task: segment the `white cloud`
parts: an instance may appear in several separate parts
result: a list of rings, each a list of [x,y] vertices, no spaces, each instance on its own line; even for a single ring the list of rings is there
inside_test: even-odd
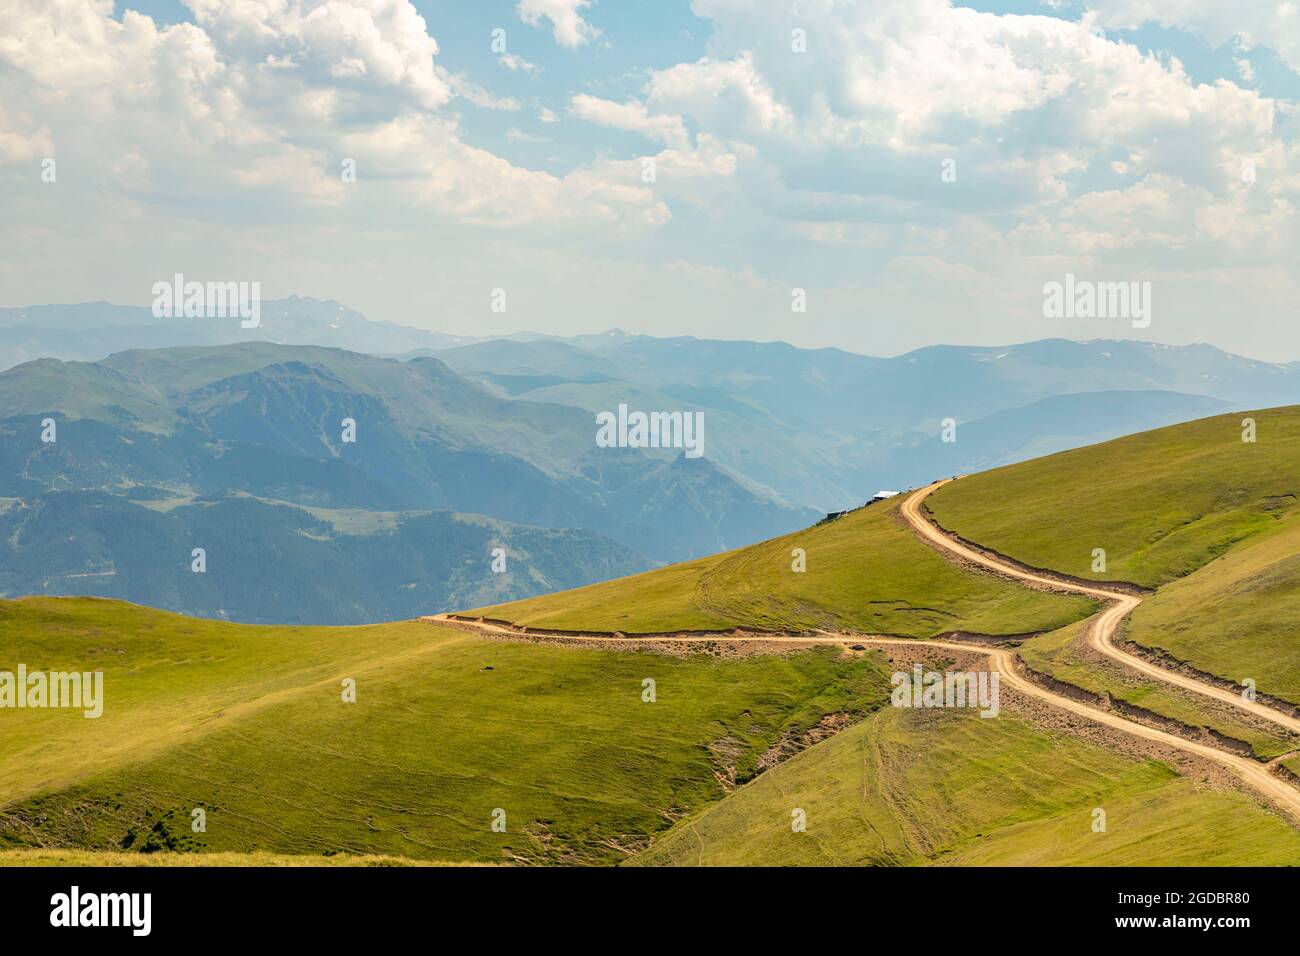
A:
[[[1280,315],[1294,316],[1300,243],[1300,151],[1294,136],[1295,106],[1232,82],[1195,83],[1181,64],[1090,32],[1127,3],[1099,1],[1095,21],[983,13],[942,1],[694,0],[693,10],[710,21],[705,56],[643,73],[587,74],[570,90],[547,90],[554,109],[496,94],[439,63],[436,18],[426,23],[406,0],[193,0],[196,21],[164,28],[129,10],[117,21],[107,0],[7,0],[0,10],[0,285],[25,301],[122,298],[170,271],[257,270],[267,295],[295,292],[340,297],[376,316],[472,333],[538,327],[562,333],[622,325],[652,332],[779,338],[884,351],[933,342],[1124,334],[1124,329],[1043,326],[1040,287],[1067,271],[1098,278],[1158,280],[1154,337],[1266,351]],[[471,141],[480,121],[520,143],[537,140],[516,117],[483,119],[473,108],[534,111],[547,130],[573,131],[538,170],[514,165]],[[521,2],[518,14],[573,49],[595,37],[582,2]],[[580,153],[600,133],[572,119],[646,136],[658,175],[652,183],[624,143]],[[812,312],[795,327],[789,320],[789,286],[808,287]],[[485,289],[509,286],[511,313],[487,314]],[[59,185],[39,184],[39,158],[58,155]],[[356,161],[358,181],[345,185],[338,172],[343,157]],[[807,30],[807,53],[791,50],[789,29]],[[1142,16],[1157,19],[1174,8],[1153,2]],[[939,178],[946,159],[955,161],[956,183]],[[645,77],[642,88],[619,94],[630,75]],[[510,79],[490,64],[480,83]],[[1287,356],[1300,354],[1300,334],[1289,333]]]
[[[807,31],[809,50],[804,55],[791,52],[786,34],[766,27],[784,15],[780,0],[696,0],[694,10],[714,20],[715,36],[710,57],[653,73],[646,100],[656,110],[692,116],[716,134],[770,138],[831,148],[883,148],[896,151],[923,151],[989,142],[998,135],[1017,136],[1023,124],[1035,124],[1040,139],[1029,148],[1089,153],[1158,136],[1192,137],[1216,150],[1255,145],[1272,129],[1272,102],[1230,83],[1195,85],[1177,61],[1166,63],[1135,48],[1093,36],[1086,25],[1049,17],[999,16],[951,6],[946,0],[912,0],[868,5],[812,3],[801,6],[797,22]]]
[[[644,118],[625,103],[620,109],[643,127],[684,117],[725,142],[749,144],[758,163],[775,166],[769,198],[784,192],[785,216],[796,221],[815,208],[821,218],[837,218],[826,206],[835,204],[850,222],[866,213],[908,222],[919,214],[951,220],[981,207],[1030,219],[1059,216],[1061,203],[1079,195],[1084,174],[1095,167],[1134,181],[1154,177],[1187,203],[1234,201],[1242,162],[1273,150],[1272,179],[1262,190],[1277,193],[1294,174],[1294,155],[1278,152],[1277,103],[1225,80],[1197,85],[1177,61],[1144,54],[1133,46],[1093,36],[1090,23],[1038,16],[995,15],[953,6],[945,0],[911,0],[864,5],[808,2],[791,16],[779,0],[695,0],[693,10],[712,20],[713,38],[706,58],[652,72],[646,86]],[[954,158],[961,183],[979,183],[979,195],[939,183],[940,162]],[[797,24],[806,31],[808,52],[793,52],[787,31],[769,29],[774,22]],[[1131,223],[1117,214],[1107,225],[1118,247]],[[838,195],[839,203],[823,204],[816,197]],[[1138,203],[1129,218],[1148,212]]]
[[[434,61],[439,47],[408,0],[320,0],[289,3],[258,0],[189,0],[197,21],[160,29],[151,19],[129,11],[116,22],[109,0],[11,0],[0,8],[0,105],[0,153],[0,161],[30,160],[47,152],[59,160],[61,197],[79,189],[93,189],[92,199],[129,192],[136,202],[177,205],[189,215],[217,209],[222,219],[275,220],[296,206],[357,207],[361,195],[374,204],[377,189],[391,193],[407,220],[418,210],[480,226],[516,227],[529,223],[585,223],[596,229],[663,222],[668,211],[646,190],[599,189],[589,172],[562,177],[518,167],[462,141],[458,122],[445,108],[460,99],[486,109],[517,111],[519,101],[495,95]],[[359,189],[344,183],[339,171],[344,158],[355,160]]]
[[[444,105],[451,95],[445,75],[434,65],[439,46],[428,32],[424,19],[407,0],[319,0],[302,3],[268,2],[264,0],[187,0],[198,25],[225,53],[243,61],[290,53],[301,72],[342,77],[365,77],[376,87],[403,91],[426,109]]]
[[[449,77],[449,84],[454,94],[481,108],[488,109],[513,112],[521,109],[521,103],[513,97],[498,97],[479,85],[458,74],[454,74]]]
[[[541,67],[513,53],[504,53],[498,59],[498,63],[505,68],[513,72],[522,72],[530,74],[536,74],[542,71]]]
[[[1159,277],[1183,311],[1166,310],[1155,332],[1167,340],[1224,339],[1217,314],[1196,305],[1190,277],[1212,268],[1214,278],[1194,281],[1208,302],[1224,303],[1234,275],[1244,286],[1268,270],[1293,275],[1300,248],[1296,211],[1300,161],[1278,125],[1286,105],[1226,80],[1197,84],[1178,61],[1093,34],[1094,21],[982,13],[940,0],[846,4],[809,1],[792,10],[778,0],[694,0],[693,9],[712,23],[707,57],[651,72],[644,91],[645,115],[619,103],[623,129],[683,121],[719,139],[734,162],[736,194],[713,204],[769,237],[785,229],[791,262],[803,262],[799,241],[824,247],[818,270],[827,275],[826,256],[840,256],[842,275],[851,274],[851,250],[864,250],[861,268],[889,279],[869,294],[851,282],[859,301],[895,302],[930,323],[922,340],[972,340],[937,320],[948,292],[966,284],[982,305],[964,307],[979,329],[1002,323],[1000,339],[1080,332],[1042,328],[1034,290],[1068,267],[1113,278]],[[1239,307],[1232,332],[1259,348],[1267,315],[1243,321]],[[828,295],[817,298],[840,316],[853,313],[853,295]],[[806,30],[807,53],[791,50],[789,27]],[[955,159],[958,182],[940,182],[941,160]],[[1242,180],[1246,164],[1259,169],[1257,182]]]
[[[670,145],[681,147],[687,145],[689,138],[681,117],[660,114],[651,116],[645,105],[637,102],[618,103],[579,93],[571,99],[570,112],[579,118],[601,125],[642,134]]]
[[[728,130],[795,135],[794,119],[790,109],[780,102],[769,84],[755,68],[752,55],[742,51],[734,59],[714,60],[706,57],[695,63],[682,64],[653,73],[647,89],[647,101],[656,108],[678,110],[696,117],[712,131]]]
[[[555,42],[572,50],[600,36],[600,31],[582,18],[581,10],[591,6],[592,0],[520,0],[517,10],[522,22],[535,26],[544,18],[551,23]]]
[[[511,127],[506,131],[506,138],[512,141],[534,143],[550,142],[548,137],[528,133],[515,127]]]
[[[33,116],[17,108],[15,103],[0,100],[0,163],[19,163],[52,156],[54,147],[48,128],[37,122]]]
[[[1098,24],[1119,29],[1132,29],[1147,23],[1155,23],[1182,28],[1200,35],[1216,46],[1235,40],[1246,51],[1258,46],[1273,48],[1292,69],[1300,73],[1300,4],[1293,0],[1262,0],[1244,3],[1225,3],[1220,0],[1087,0],[1086,6],[1097,14]]]

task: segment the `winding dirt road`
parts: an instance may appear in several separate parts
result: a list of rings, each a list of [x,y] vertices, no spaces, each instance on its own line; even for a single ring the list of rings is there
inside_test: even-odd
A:
[[[860,645],[941,648],[988,657],[1004,682],[1016,691],[1122,732],[1203,757],[1224,766],[1300,824],[1300,791],[1269,773],[1265,766],[1255,761],[1128,720],[1118,715],[1069,698],[1042,687],[1025,677],[1017,666],[1014,651],[974,644],[914,639],[832,634],[804,637],[707,636],[687,635],[658,637],[651,639],[593,633],[588,636],[544,635],[546,641],[579,645],[592,643],[642,645],[662,642],[680,644],[775,642],[784,645]],[[421,619],[500,636],[527,640],[541,636],[524,634],[511,628],[489,622],[454,619],[450,615],[440,614]]]
[[[1132,736],[1152,741],[1221,764],[1300,825],[1300,790],[1270,773],[1265,764],[1129,720],[1117,714],[1073,699],[1043,687],[1026,677],[1013,650],[976,644],[831,633],[804,637],[767,637],[752,635],[666,635],[649,639],[596,633],[588,635],[529,635],[492,622],[457,619],[444,613],[421,619],[521,640],[542,637],[551,643],[647,645],[657,643],[775,642],[783,645],[856,644],[915,648],[921,645],[986,656],[1005,683],[1015,691]],[[947,478],[912,493],[901,506],[901,513],[916,533],[939,548],[972,563],[1020,581],[1056,590],[1089,595],[1109,603],[1089,624],[1088,640],[1102,653],[1153,678],[1224,701],[1287,728],[1300,731],[1300,720],[1222,689],[1159,667],[1129,654],[1113,643],[1114,633],[1127,615],[1142,602],[1137,595],[1040,574],[1014,565],[956,539],[929,520],[921,506],[927,496],[947,482]]]
[[[937,526],[924,512],[923,501],[935,490],[953,479],[943,479],[912,493],[901,506],[901,514],[918,535],[927,541],[963,559],[1017,580],[1060,591],[1090,596],[1109,602],[1109,606],[1088,624],[1085,640],[1100,653],[1150,678],[1207,696],[1236,707],[1296,733],[1300,733],[1300,718],[1285,714],[1261,702],[1248,700],[1228,689],[1205,683],[1185,674],[1164,668],[1126,651],[1113,641],[1122,621],[1141,603],[1141,598],[1131,593],[1032,572],[964,543]]]
[[[1114,713],[1085,704],[1041,687],[1024,676],[1016,665],[1014,651],[951,642],[927,641],[926,646],[941,647],[958,651],[979,653],[990,657],[1002,681],[1020,693],[1047,701],[1057,707],[1129,734],[1180,749],[1217,762],[1232,770],[1247,785],[1253,787],[1300,824],[1300,791],[1268,771],[1265,766],[1253,760],[1131,721]],[[917,642],[897,639],[866,638],[860,641],[865,644],[909,644],[914,647]]]

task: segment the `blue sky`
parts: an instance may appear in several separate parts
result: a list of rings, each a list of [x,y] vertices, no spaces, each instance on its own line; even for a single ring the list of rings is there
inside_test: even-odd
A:
[[[1300,359],[1297,96],[1300,86],[1300,26],[1294,4],[1256,4],[1241,12],[1201,0],[1113,0],[954,4],[940,0],[692,0],[489,0],[477,3],[394,0],[67,0],[13,0],[0,18],[0,210],[6,217],[2,305],[97,299],[143,304],[160,276],[260,280],[265,294],[334,297],[374,317],[458,333],[591,332],[614,326],[651,334],[773,339],[888,354],[936,342],[994,344],[1053,336],[1204,342],[1266,359]],[[1051,320],[1042,314],[1043,285],[1069,274],[1099,282],[1151,282],[1155,316],[1145,329],[1119,317]],[[508,291],[506,312],[488,308],[494,288]],[[57,182],[41,181],[42,162],[57,161]],[[807,312],[791,311],[793,290],[805,291]],[[501,29],[507,56],[491,46]],[[356,182],[338,172],[352,160]]]

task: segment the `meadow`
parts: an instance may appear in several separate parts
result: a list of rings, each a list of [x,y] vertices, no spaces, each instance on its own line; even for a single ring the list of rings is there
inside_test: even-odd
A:
[[[1152,431],[966,477],[941,487],[926,502],[941,526],[1030,565],[1095,580],[1126,581],[1157,589],[1133,614],[1124,634],[1139,644],[1157,649],[1206,672],[1238,682],[1253,678],[1259,691],[1300,703],[1300,553],[1300,469],[1300,407],[1286,407],[1210,418]],[[1106,571],[1093,571],[1093,551],[1105,550]],[[1255,442],[1244,442],[1242,421],[1255,421]]]
[[[738,550],[584,588],[467,611],[524,626],[633,633],[749,627],[773,630],[842,630],[913,637],[932,637],[954,631],[1006,634],[1053,629],[1089,615],[1098,605],[1085,598],[1029,590],[991,575],[967,573],[915,538],[897,513],[900,499],[891,499],[801,531]],[[795,548],[805,552],[805,571],[793,571]]]
[[[1300,704],[1300,560],[1300,514],[1289,512],[1265,531],[1240,544],[1211,563],[1180,580],[1165,585],[1135,611],[1127,633],[1135,642],[1161,650],[1204,671],[1239,682],[1254,679],[1258,691]]]
[[[96,597],[0,600],[0,669],[104,671],[105,714],[96,720],[68,710],[0,711],[0,865],[194,860],[255,865],[397,865],[403,863],[765,865],[1300,864],[1300,832],[1246,793],[1223,788],[1103,738],[1074,736],[1008,712],[987,721],[968,711],[889,708],[889,666],[880,652],[823,647],[772,654],[685,654],[531,643],[420,620],[352,627],[247,626],[180,616]],[[1224,677],[1256,679],[1261,692],[1299,699],[1300,529],[1289,465],[1300,457],[1300,413],[1284,409],[1258,413],[1259,443],[1241,443],[1237,416],[1204,420],[960,479],[932,495],[936,519],[962,535],[1036,566],[1153,586],[1123,634]],[[1080,647],[1082,622],[1099,604],[958,566],[923,543],[902,522],[896,498],[748,548],[575,590],[472,611],[531,627],[634,633],[686,630],[827,630],[926,638],[957,632],[1015,637],[1028,665],[1079,686],[1247,741],[1259,756],[1300,771],[1292,738],[1189,693],[1140,678]],[[1092,547],[1106,547],[1107,571],[1091,572]],[[1096,809],[1106,810],[1105,832],[1092,829]],[[804,832],[790,827],[796,810],[808,821]]]
[[[616,863],[677,816],[700,809],[755,773],[760,758],[785,737],[797,737],[830,714],[864,716],[887,699],[888,683],[874,656],[829,648],[735,659],[565,648],[484,639],[460,630],[417,621],[358,628],[277,629],[195,621],[108,601],[43,599],[0,604],[15,627],[2,630],[0,659],[81,668],[89,658],[105,669],[105,713],[98,721],[57,710],[0,712],[0,847],[117,851],[383,856],[446,861]],[[193,832],[194,810],[205,812],[206,832]],[[355,680],[355,702],[344,702],[345,679]]]
[[[685,819],[632,861],[643,865],[731,866],[736,865],[1295,865],[1300,862],[1300,833],[1247,796],[1211,790],[1158,762],[1120,755],[1087,742],[1045,730],[1010,714],[988,721],[969,711],[884,708],[869,719],[778,766],[695,817]],[[1106,810],[1105,832],[1093,831],[1094,809]],[[806,831],[792,830],[793,810],[805,811]]]
[[[1242,541],[1266,531],[1296,508],[1300,487],[1300,405],[1207,418],[1138,434],[964,477],[937,490],[926,502],[937,522],[948,530],[1026,563],[1094,580],[1125,581],[1153,588],[1194,572]],[[1105,550],[1105,571],[1093,571],[1094,549]],[[1255,421],[1255,441],[1243,441],[1243,420]]]

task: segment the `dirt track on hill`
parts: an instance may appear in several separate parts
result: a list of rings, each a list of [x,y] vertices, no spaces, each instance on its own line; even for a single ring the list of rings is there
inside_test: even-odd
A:
[[[711,642],[776,645],[788,649],[822,645],[936,648],[982,655],[988,658],[1007,685],[1023,695],[1037,699],[1115,730],[1209,760],[1226,768],[1245,784],[1260,793],[1289,816],[1296,824],[1300,824],[1300,791],[1269,772],[1264,764],[1162,731],[1132,722],[1121,716],[1071,699],[1040,686],[1023,675],[1017,665],[1014,651],[980,644],[828,633],[819,637],[784,638],[673,636],[648,639],[599,635],[562,637],[546,636],[545,642],[579,646],[617,648],[630,645],[649,649],[658,644],[680,645],[703,644]],[[532,636],[498,624],[451,619],[447,614],[421,618],[432,623],[449,624],[502,639],[530,641]]]
[[[459,627],[495,638],[612,649],[630,646],[664,650],[690,645],[744,645],[768,653],[819,645],[939,648],[987,656],[1003,681],[1015,691],[1114,730],[1218,764],[1283,811],[1300,826],[1300,791],[1257,761],[1130,720],[1118,714],[1062,695],[1027,678],[1014,650],[974,643],[834,633],[814,636],[766,636],[741,630],[732,635],[668,634],[645,638],[595,632],[587,634],[531,634],[502,623],[438,614],[420,620]],[[1127,615],[1142,602],[1139,595],[1028,568],[955,538],[932,522],[920,507],[928,495],[948,481],[943,479],[908,495],[899,512],[922,539],[948,554],[1033,587],[1084,594],[1110,603],[1088,623],[1088,640],[1102,653],[1152,678],[1222,700],[1292,730],[1300,731],[1300,721],[1257,702],[1243,700],[1236,694],[1155,665],[1124,651],[1113,643],[1114,634]]]
[[[1162,730],[1135,723],[1121,716],[1071,699],[1042,687],[1022,675],[1013,650],[926,640],[925,646],[979,653],[990,657],[1003,681],[1020,693],[1047,701],[1053,705],[1126,733],[1185,751],[1216,762],[1230,769],[1244,782],[1263,794],[1274,804],[1287,812],[1296,823],[1300,823],[1300,791],[1269,772],[1266,766],[1248,758],[1228,753],[1207,745],[1185,739]],[[863,638],[860,642],[868,645],[910,643],[894,639]]]
[[[1123,620],[1141,603],[1141,597],[1137,594],[1059,575],[1035,571],[961,540],[938,526],[926,515],[922,506],[926,497],[952,479],[944,479],[912,493],[902,505],[900,513],[923,540],[966,561],[1037,587],[1086,595],[1110,602],[1109,606],[1090,621],[1084,639],[1100,653],[1150,678],[1207,696],[1239,708],[1293,732],[1300,733],[1300,719],[1255,700],[1248,700],[1228,689],[1203,682],[1185,674],[1162,667],[1126,651],[1113,640]]]

